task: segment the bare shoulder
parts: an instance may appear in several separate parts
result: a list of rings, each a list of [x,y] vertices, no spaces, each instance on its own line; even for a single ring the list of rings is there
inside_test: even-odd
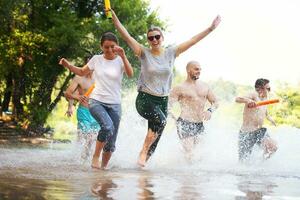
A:
[[[209,91],[210,90],[210,86],[205,82],[198,80],[197,83],[198,90],[199,89],[202,91]]]
[[[77,75],[75,75],[73,79],[74,81],[78,82],[83,78],[81,76]]]
[[[247,97],[253,100],[257,100],[258,98],[258,94],[255,92],[251,92],[247,94]]]

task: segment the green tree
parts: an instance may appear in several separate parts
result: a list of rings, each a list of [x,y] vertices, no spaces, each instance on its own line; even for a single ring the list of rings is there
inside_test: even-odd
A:
[[[97,0],[90,0],[86,1],[78,0],[17,0],[13,1],[9,0],[0,0],[0,18],[1,22],[0,33],[0,74],[1,80],[0,97],[1,103],[7,105],[12,100],[13,108],[16,119],[20,122],[26,122],[26,127],[34,130],[43,126],[49,114],[55,107],[59,101],[68,82],[72,75],[66,72],[64,68],[58,65],[58,60],[60,56],[72,60],[75,65],[83,65],[85,62],[85,58],[90,56],[99,52],[99,40],[101,35],[107,31],[115,31],[111,21],[106,19],[103,15],[103,1]],[[142,43],[146,44],[146,38],[145,33],[150,24],[164,25],[158,18],[156,12],[149,9],[149,5],[147,1],[139,0],[130,0],[126,1],[116,0],[111,2],[113,7],[118,14],[122,22],[133,36]],[[133,64],[136,72],[138,69],[138,63],[132,52],[122,40],[120,42],[128,54],[129,59]]]
[[[294,88],[290,86],[287,84],[283,84],[277,89],[276,93],[279,98],[281,102],[275,106],[270,107],[270,114],[276,117],[274,117],[276,122],[280,124],[285,124],[300,128],[300,93],[299,88]]]

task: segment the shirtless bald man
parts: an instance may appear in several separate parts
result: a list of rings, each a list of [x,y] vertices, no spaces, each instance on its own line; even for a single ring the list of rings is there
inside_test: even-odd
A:
[[[202,81],[198,80],[201,73],[201,68],[200,64],[196,61],[189,61],[186,67],[187,77],[185,81],[181,84],[173,88],[170,95],[170,109],[175,102],[179,103],[181,112],[179,117],[177,120],[177,132],[180,139],[181,140],[186,157],[190,160],[193,152],[192,151],[199,142],[199,136],[203,134],[204,130],[203,121],[210,120],[212,113],[218,108],[218,102],[214,94],[208,85]],[[206,110],[205,108],[207,101],[212,105]],[[170,114],[175,118],[171,112]]]

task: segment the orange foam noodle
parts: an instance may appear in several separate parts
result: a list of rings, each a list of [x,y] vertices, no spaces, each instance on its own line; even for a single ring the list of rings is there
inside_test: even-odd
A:
[[[256,102],[256,106],[260,106],[265,105],[277,103],[279,102],[279,99],[271,99],[269,100],[268,100]]]
[[[87,91],[84,95],[84,96],[88,97],[91,93],[95,87],[95,84],[93,84]]]

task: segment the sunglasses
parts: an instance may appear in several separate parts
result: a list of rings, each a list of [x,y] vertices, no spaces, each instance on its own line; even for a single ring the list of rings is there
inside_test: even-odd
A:
[[[266,89],[266,90],[270,92],[271,90],[271,88],[269,87],[264,89]]]
[[[157,41],[158,40],[161,38],[161,35],[156,35],[154,36],[148,36],[148,40],[151,41],[155,40],[154,39],[154,37]]]

